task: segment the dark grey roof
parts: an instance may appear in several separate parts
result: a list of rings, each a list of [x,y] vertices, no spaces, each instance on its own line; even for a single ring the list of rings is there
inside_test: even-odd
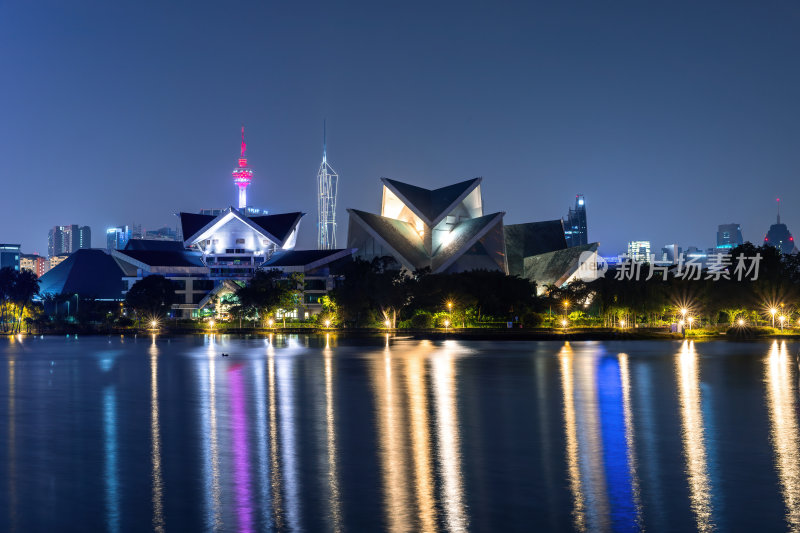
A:
[[[289,213],[261,216],[249,217],[249,220],[282,242],[286,240],[299,222],[304,213],[300,212]]]
[[[522,276],[524,268],[524,258],[567,248],[562,219],[510,225],[504,227],[509,274]]]
[[[213,215],[204,215],[192,213],[187,213],[181,212],[179,215],[183,238],[188,239],[194,235],[209,223],[217,217]]]
[[[342,252],[347,251],[346,249],[333,249],[331,250],[289,250],[277,252],[271,256],[269,260],[262,265],[266,268],[275,267],[294,267],[304,266],[329,258],[333,258]]]
[[[203,267],[205,266],[198,254],[186,251],[181,248],[177,251],[173,250],[130,250],[126,249],[117,252],[133,259],[150,266],[187,267]]]
[[[130,239],[123,250],[126,251],[134,250],[149,251],[167,251],[180,252],[184,250],[184,246],[182,242],[178,241],[154,240],[138,239]]]
[[[58,265],[43,275],[40,279],[40,294],[78,294],[82,297],[88,297],[106,300],[120,300],[124,298],[122,292],[126,288],[122,279],[123,271],[114,259],[106,251],[97,249],[79,249]]]
[[[524,258],[524,277],[537,283],[538,287],[542,288],[546,285],[553,285],[560,286],[578,269],[580,256],[583,252],[596,252],[598,248],[597,242],[536,255]]]
[[[408,184],[384,177],[383,181],[401,195],[415,208],[431,222],[441,215],[446,215],[445,211],[464,193],[481,182],[481,178],[475,178],[437,189],[431,190]]]
[[[464,253],[469,249],[467,245],[470,241],[479,235],[493,223],[501,222],[503,213],[495,213],[476,218],[465,220],[456,225],[452,230],[452,240],[445,246],[441,246],[434,255],[432,267],[432,272],[437,272],[452,259]]]
[[[430,257],[426,252],[421,239],[411,224],[406,222],[353,209],[347,209],[351,216],[351,224],[354,218],[370,229],[382,239],[394,250],[404,258],[415,269],[428,265],[430,261]]]

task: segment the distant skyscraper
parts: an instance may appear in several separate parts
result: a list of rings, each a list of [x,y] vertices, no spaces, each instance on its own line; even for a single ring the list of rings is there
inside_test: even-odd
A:
[[[246,144],[244,140],[244,126],[242,126],[241,133],[242,138],[241,143],[241,148],[240,157],[238,161],[238,167],[233,170],[232,174],[235,185],[238,187],[239,192],[238,209],[244,209],[247,205],[246,191],[252,180],[253,174],[253,170],[247,166],[246,149]]]
[[[740,225],[735,223],[728,224],[723,224],[718,226],[717,238],[716,242],[717,244],[717,248],[733,248],[743,244],[743,238]]]
[[[338,183],[338,175],[328,163],[326,155],[326,127],[324,121],[323,132],[323,155],[317,178],[318,186],[318,250],[336,249],[336,206]]]
[[[771,226],[764,239],[765,243],[778,249],[785,254],[789,254],[795,252],[795,245],[793,237],[785,224],[781,224],[780,213],[780,199],[777,199],[778,205],[777,222]]]
[[[650,262],[650,255],[651,247],[649,241],[630,241],[627,246],[627,255],[635,261],[644,262]]]
[[[86,248],[91,248],[91,229],[87,226],[69,225],[67,226],[55,226],[49,231],[48,238],[48,255],[52,257],[58,255],[70,254],[79,249]]]
[[[127,243],[132,238],[132,232],[130,226],[125,225],[120,227],[108,228],[106,236],[107,243],[107,250],[113,250],[115,249],[120,250],[124,249]]]
[[[669,244],[662,247],[661,252],[661,261],[666,262],[675,263],[678,259],[683,250],[676,244]]]
[[[588,236],[585,201],[583,194],[577,194],[574,208],[569,208],[567,216],[564,222],[566,242],[569,247],[584,245],[588,244]]]
[[[0,244],[0,268],[5,268],[7,267],[17,271],[20,271],[20,244]]]

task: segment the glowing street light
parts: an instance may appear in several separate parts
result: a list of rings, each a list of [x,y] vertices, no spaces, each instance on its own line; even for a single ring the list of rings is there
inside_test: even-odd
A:
[[[688,312],[688,310],[685,306],[684,308],[681,308],[680,312],[683,318],[685,319]]]
[[[389,328],[391,324],[390,320],[386,319],[384,323],[386,328]]]
[[[773,307],[769,310],[772,316],[772,326],[774,329],[775,325],[775,316],[777,312],[777,308]]]
[[[448,301],[447,304],[448,309],[451,313],[452,311],[453,304],[452,301]]]
[[[625,326],[625,320],[623,319],[622,318],[619,322],[621,328],[624,328]]]
[[[273,327],[274,321],[272,318],[269,318],[267,322],[268,323],[268,327],[271,328]]]
[[[158,328],[158,321],[154,319],[150,322],[151,329],[155,330],[156,329]]]
[[[687,319],[689,326],[690,331],[692,328],[692,324],[694,320],[694,317],[690,316]]]
[[[444,321],[444,325],[447,331],[448,327],[449,329],[450,321],[446,319],[445,319]]]
[[[781,330],[783,332],[784,323],[786,319],[787,318],[783,315],[780,315],[779,318]]]
[[[209,321],[209,325],[212,331],[213,331],[214,325],[215,325],[215,321],[213,319]]]
[[[568,323],[567,319],[562,319],[561,322],[562,327],[565,328],[567,327]]]
[[[326,328],[329,328],[331,324],[331,323],[330,319],[326,319],[324,323]]]
[[[745,323],[745,320],[741,318],[740,317],[737,321],[737,325],[740,327],[744,327]]]

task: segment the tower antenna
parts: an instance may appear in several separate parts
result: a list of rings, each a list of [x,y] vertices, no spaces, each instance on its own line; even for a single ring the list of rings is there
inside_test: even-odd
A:
[[[246,149],[246,144],[244,138],[244,126],[242,123],[241,130],[241,138],[240,157],[238,160],[238,167],[233,170],[232,174],[234,182],[239,190],[239,195],[238,208],[243,209],[247,207],[246,191],[252,180],[253,174],[253,170],[247,166]]]

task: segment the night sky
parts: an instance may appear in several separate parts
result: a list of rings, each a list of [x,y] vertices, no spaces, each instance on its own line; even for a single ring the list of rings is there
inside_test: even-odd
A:
[[[177,224],[173,213],[236,204],[236,191],[230,175],[238,156],[240,124],[245,123],[250,166],[256,171],[248,202],[274,212],[305,210],[298,247],[312,247],[316,238],[316,173],[321,159],[323,118],[328,118],[328,159],[340,175],[338,244],[345,246],[348,207],[378,212],[381,175],[432,188],[482,175],[486,212],[506,211],[506,224],[563,217],[578,192],[586,194],[590,241],[600,241],[602,254],[619,252],[628,240],[649,239],[657,249],[667,243],[712,247],[718,223],[741,222],[746,240],[760,241],[775,217],[775,197],[782,198],[784,223],[800,235],[800,61],[800,4],[793,2],[550,2],[558,6],[523,2],[244,2],[48,1],[0,0],[0,178],[2,182],[0,242],[22,243],[24,252],[47,253],[47,229],[58,224],[91,225],[95,247],[105,247],[105,227],[136,222],[148,229]]]

